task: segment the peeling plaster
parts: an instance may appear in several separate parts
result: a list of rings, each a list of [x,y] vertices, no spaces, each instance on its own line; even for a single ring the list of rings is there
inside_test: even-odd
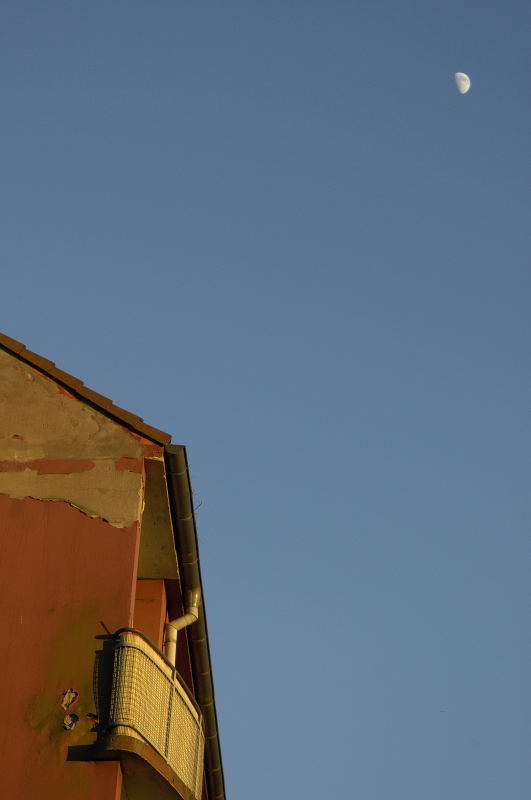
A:
[[[64,710],[66,710],[77,700],[78,696],[78,692],[71,688],[67,689],[62,695],[61,705]]]
[[[116,470],[114,461],[104,460],[95,463],[91,471],[66,474],[40,474],[28,468],[21,471],[0,473],[0,492],[16,499],[31,497],[38,500],[53,501],[65,501],[89,516],[101,518],[118,527],[127,527],[140,519],[143,506],[143,484],[141,475],[125,470]]]
[[[117,527],[128,527],[141,518],[143,503],[143,459],[149,453],[162,458],[162,448],[125,428],[85,402],[78,399],[40,372],[0,349],[0,401],[2,412],[0,419],[0,493],[18,499],[29,497],[45,501],[64,501],[91,517],[98,517]]]
[[[145,445],[152,448],[152,444],[135,435],[85,402],[79,400],[33,368],[0,349],[0,401],[2,405],[2,418],[0,422],[0,460],[9,459],[28,461],[44,458],[55,459],[90,459],[108,456],[112,453],[118,458],[125,456],[133,458],[143,458]]]
[[[27,495],[21,498],[15,498],[8,494],[0,493],[0,497],[22,500],[34,500],[38,502],[51,503],[62,503],[77,511],[87,517],[93,519],[98,519],[102,522],[118,528],[124,528],[123,524],[119,524],[87,509],[58,497],[56,498],[43,498]]]
[[[63,723],[63,727],[67,730],[71,730],[78,724],[79,718],[77,714],[73,713],[74,714],[69,714],[64,717]]]

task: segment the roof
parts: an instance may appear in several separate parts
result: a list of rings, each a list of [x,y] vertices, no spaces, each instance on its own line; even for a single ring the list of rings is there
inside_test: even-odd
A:
[[[27,349],[24,344],[0,332],[0,347],[35,367],[61,384],[79,397],[85,400],[142,435],[162,445],[170,443],[172,435],[146,424],[142,418],[115,405],[112,400],[92,390],[84,385],[83,381],[58,368],[55,363]]]

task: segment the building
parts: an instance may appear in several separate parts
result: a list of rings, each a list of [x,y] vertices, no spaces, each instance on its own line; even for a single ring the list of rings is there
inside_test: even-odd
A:
[[[9,800],[224,800],[225,795],[192,495],[185,448],[170,444],[171,437],[85,387],[83,383],[9,337],[0,335],[0,617],[2,624],[2,658],[0,750],[2,796]]]

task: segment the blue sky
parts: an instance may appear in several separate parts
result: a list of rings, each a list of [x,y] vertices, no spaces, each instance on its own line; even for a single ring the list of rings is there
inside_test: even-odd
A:
[[[194,484],[227,789],[230,799],[353,797],[368,800],[525,800],[531,791],[530,746],[529,433],[529,137],[529,4],[515,0],[416,1],[141,2],[32,2],[5,0],[0,11],[2,329],[188,446]],[[452,82],[455,70],[470,74],[473,89],[461,97]]]

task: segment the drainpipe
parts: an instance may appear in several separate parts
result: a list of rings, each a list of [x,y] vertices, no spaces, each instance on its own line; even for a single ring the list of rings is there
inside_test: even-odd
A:
[[[226,796],[225,792],[222,761],[218,729],[204,601],[200,606],[198,620],[189,633],[192,666],[194,678],[194,693],[202,711],[205,730],[205,774],[208,791],[208,797],[212,800],[225,800]],[[198,552],[197,535],[186,451],[183,445],[165,445],[165,458],[177,550],[182,583],[185,589],[201,586],[201,576]]]
[[[164,648],[166,657],[174,667],[176,663],[177,640],[178,631],[196,622],[199,616],[199,607],[201,600],[201,592],[199,588],[186,591],[186,613],[178,618],[167,623],[165,627],[165,643]]]

